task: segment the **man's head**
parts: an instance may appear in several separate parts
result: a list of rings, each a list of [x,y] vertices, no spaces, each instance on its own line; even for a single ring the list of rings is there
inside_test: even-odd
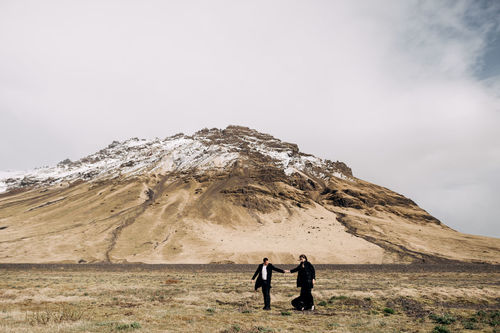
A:
[[[267,265],[269,261],[267,257],[265,258],[263,258],[263,264],[267,266]]]
[[[299,257],[299,261],[302,263],[307,261],[307,258],[305,254],[301,254]]]

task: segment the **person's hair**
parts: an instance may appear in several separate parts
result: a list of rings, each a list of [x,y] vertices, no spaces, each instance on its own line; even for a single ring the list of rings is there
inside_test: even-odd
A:
[[[263,257],[263,262],[270,260],[266,257],[264,259]]]
[[[304,258],[306,262],[307,260],[308,262],[308,260],[305,254],[302,254],[298,257],[300,258]]]

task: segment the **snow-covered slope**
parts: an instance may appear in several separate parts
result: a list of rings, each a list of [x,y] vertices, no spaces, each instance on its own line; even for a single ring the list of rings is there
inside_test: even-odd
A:
[[[180,134],[162,139],[149,140],[134,138],[121,142],[116,141],[100,151],[74,162],[67,160],[60,162],[57,166],[40,168],[24,172],[8,172],[0,173],[0,193],[15,188],[44,186],[80,180],[89,181],[105,178],[132,177],[147,173],[191,172],[198,173],[231,167],[236,161],[255,159],[271,164],[283,170],[287,176],[297,172],[304,172],[326,180],[331,177],[346,178],[352,177],[351,171],[343,162],[333,162],[299,152],[297,145],[283,142],[269,135],[260,133],[245,127],[230,126],[224,130],[214,129],[204,129],[191,136]]]

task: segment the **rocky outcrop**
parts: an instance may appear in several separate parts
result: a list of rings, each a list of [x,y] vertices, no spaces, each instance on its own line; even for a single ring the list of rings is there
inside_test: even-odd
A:
[[[352,170],[342,162],[333,162],[302,153],[296,144],[284,142],[269,135],[241,126],[229,126],[225,129],[202,129],[190,137],[181,133],[164,139],[147,140],[134,138],[122,142],[114,141],[104,149],[73,162],[67,158],[56,166],[36,169],[14,178],[0,179],[0,187],[9,190],[20,188],[30,188],[68,183],[80,180],[91,181],[116,177],[135,177],[146,174],[187,172],[201,174],[215,170],[229,169],[242,161],[249,165],[274,167],[277,172],[283,172],[289,175],[298,172],[304,172],[312,176],[327,179],[331,177],[352,177]]]

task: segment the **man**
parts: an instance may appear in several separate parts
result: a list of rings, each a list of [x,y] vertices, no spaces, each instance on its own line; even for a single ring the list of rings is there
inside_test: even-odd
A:
[[[269,262],[268,258],[263,258],[263,263],[259,265],[252,278],[252,282],[256,276],[258,276],[255,284],[255,288],[256,292],[259,287],[262,287],[262,291],[264,299],[264,305],[263,310],[270,310],[270,293],[272,274],[273,270],[284,274],[284,270],[281,269],[274,266]]]
[[[291,301],[295,309],[303,311],[304,310],[314,310],[314,302],[313,297],[311,291],[314,286],[315,282],[315,270],[313,266],[307,259],[306,255],[302,254],[299,257],[300,264],[295,268],[289,271],[291,273],[298,272],[297,281],[297,287],[301,287],[300,296]]]

